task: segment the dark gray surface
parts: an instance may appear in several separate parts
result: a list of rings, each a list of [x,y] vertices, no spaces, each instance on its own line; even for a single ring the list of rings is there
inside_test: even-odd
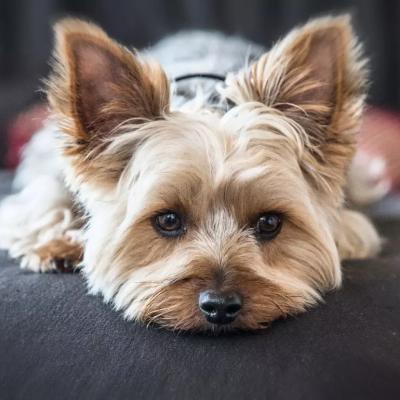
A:
[[[325,303],[301,316],[277,322],[269,330],[218,337],[174,333],[125,321],[98,297],[86,296],[84,283],[80,275],[58,274],[34,274],[20,270],[0,252],[0,399],[209,399],[400,399],[400,391],[400,221],[380,221],[381,230],[389,238],[384,253],[376,260],[354,262],[346,264],[343,290],[327,295]],[[0,185],[6,186],[4,176],[0,174]]]

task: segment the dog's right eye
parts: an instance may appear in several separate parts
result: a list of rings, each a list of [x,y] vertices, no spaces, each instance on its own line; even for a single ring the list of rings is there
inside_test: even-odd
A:
[[[178,213],[171,211],[165,211],[167,212],[160,213],[155,216],[153,223],[154,228],[163,236],[170,237],[176,237],[180,236],[185,233],[185,227],[181,217],[180,217]]]
[[[271,240],[276,237],[279,233],[281,229],[282,225],[282,216],[278,213],[274,212],[265,213],[260,215],[256,223],[255,227],[255,231],[258,238],[262,240]]]

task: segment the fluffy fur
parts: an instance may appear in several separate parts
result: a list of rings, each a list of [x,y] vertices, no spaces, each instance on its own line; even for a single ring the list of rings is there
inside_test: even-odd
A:
[[[64,260],[81,265],[91,293],[100,293],[129,319],[154,322],[169,328],[195,330],[215,329],[204,318],[198,308],[198,292],[208,288],[240,292],[244,307],[229,328],[254,329],[264,327],[277,318],[302,312],[317,302],[323,292],[340,287],[342,275],[340,263],[343,258],[370,257],[377,253],[381,241],[367,217],[345,208],[344,189],[365,99],[366,79],[365,63],[348,17],[319,18],[293,31],[263,55],[261,47],[215,34],[192,33],[165,40],[144,56],[120,46],[95,25],[71,19],[57,23],[53,71],[48,83],[48,97],[54,121],[36,136],[48,145],[48,154],[55,154],[54,171],[45,177],[19,178],[23,191],[5,200],[0,209],[0,243],[14,257],[22,257],[22,267],[44,271],[56,268],[55,260]],[[177,239],[163,237],[153,228],[152,219],[160,210],[176,210],[186,217],[188,231]],[[261,242],[255,237],[253,222],[262,212],[277,211],[283,216],[282,230],[274,240]],[[214,82],[195,80],[182,86],[170,84],[170,79],[183,71],[229,73],[224,85],[217,87]],[[37,163],[32,142],[27,148],[22,171]],[[192,54],[186,60],[174,52],[183,41]],[[164,58],[166,71],[150,57]]]

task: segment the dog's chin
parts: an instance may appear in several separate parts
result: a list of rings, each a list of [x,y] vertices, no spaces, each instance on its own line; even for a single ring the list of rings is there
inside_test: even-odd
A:
[[[242,326],[234,322],[227,324],[222,324],[224,325],[210,323],[205,320],[200,323],[190,328],[180,328],[174,325],[175,326],[166,325],[163,321],[150,323],[146,326],[151,326],[157,328],[163,329],[184,334],[192,335],[209,336],[234,335],[244,333],[258,332],[264,330],[268,328],[272,325],[272,322],[268,322],[260,323],[258,329],[252,329],[245,326]]]
[[[222,324],[218,324],[209,322],[202,316],[195,317],[190,321],[184,321],[170,317],[166,318],[162,317],[149,319],[144,321],[147,326],[152,326],[174,331],[179,332],[185,332],[191,334],[200,334],[216,336],[219,335],[226,335],[244,332],[249,332],[263,330],[269,328],[273,321],[285,318],[289,315],[288,314],[282,313],[277,315],[273,319],[254,322],[254,317],[250,315],[248,322],[245,315],[230,323]]]

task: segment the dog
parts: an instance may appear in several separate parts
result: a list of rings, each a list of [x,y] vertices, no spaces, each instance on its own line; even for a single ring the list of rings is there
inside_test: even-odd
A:
[[[365,100],[367,84],[367,63],[347,15],[317,18],[293,30],[269,50],[241,39],[208,32],[184,32],[165,39],[142,54],[118,44],[95,24],[75,19],[65,19],[55,25],[55,46],[52,68],[46,87],[52,117],[28,145],[14,184],[20,191],[4,200],[0,209],[0,243],[25,269],[43,272],[80,266],[91,294],[100,294],[127,318],[172,329],[196,331],[253,330],[266,327],[276,319],[300,313],[318,303],[325,292],[341,287],[341,259],[374,257],[380,249],[380,238],[371,222],[359,212],[346,208],[347,179]]]

